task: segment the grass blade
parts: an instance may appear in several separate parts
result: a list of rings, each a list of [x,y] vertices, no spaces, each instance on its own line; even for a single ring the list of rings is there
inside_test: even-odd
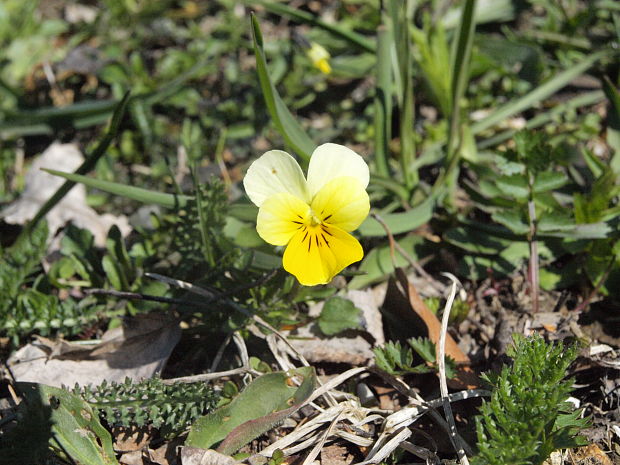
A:
[[[75,172],[78,175],[87,173],[93,169],[98,161],[105,153],[114,139],[119,129],[120,123],[126,111],[128,102],[131,96],[128,91],[116,107],[108,130],[100,142]],[[29,232],[69,191],[75,185],[75,181],[67,180],[39,210],[32,220],[28,224],[23,232]]]
[[[562,103],[547,111],[536,116],[525,123],[525,129],[536,129],[554,120],[557,116],[566,112],[592,105],[604,100],[604,93],[599,90],[579,95],[567,101]],[[477,144],[478,149],[480,150],[495,146],[513,137],[519,130],[511,129],[502,132],[490,138],[482,140]]]
[[[450,130],[449,137],[452,141],[453,146],[457,139],[460,115],[460,103],[465,91],[469,77],[470,60],[475,28],[474,16],[475,12],[476,0],[466,0],[462,12],[461,19],[453,45],[451,60],[451,74],[452,78],[451,87],[451,97]],[[449,152],[453,149],[449,144]]]
[[[162,193],[119,183],[92,178],[74,173],[70,173],[49,169],[43,169],[48,173],[65,178],[72,186],[77,183],[81,183],[89,187],[98,189],[113,194],[141,202],[147,204],[153,204],[168,208],[183,208],[192,197],[181,195]]]
[[[251,19],[252,35],[256,60],[258,76],[266,105],[274,123],[286,142],[304,161],[308,162],[313,151],[316,145],[293,117],[277,92],[269,76],[263,46],[263,40],[258,21],[253,13]]]
[[[556,92],[565,86],[592,66],[601,58],[610,53],[608,50],[603,50],[589,56],[579,63],[561,72],[551,79],[525,95],[504,105],[485,118],[471,125],[472,133],[475,135],[499,123],[512,116],[532,107]]]
[[[245,2],[251,6],[258,4],[262,6],[268,11],[275,14],[289,17],[304,23],[319,27],[331,33],[348,41],[352,44],[366,51],[373,53],[375,52],[375,46],[373,41],[353,31],[344,28],[337,25],[337,23],[332,24],[322,21],[321,19],[310,13],[293,8],[282,3],[264,1],[260,1]]]
[[[389,142],[391,138],[392,92],[392,66],[391,59],[392,35],[385,25],[381,25],[378,29],[377,34],[377,62],[376,66],[377,82],[375,93],[375,162],[378,175],[388,177],[389,173],[388,159],[389,153]]]
[[[451,172],[457,172],[459,156],[462,151],[458,149],[462,144],[462,134],[460,118],[461,114],[460,106],[469,78],[470,60],[475,28],[475,22],[474,18],[476,6],[476,0],[466,0],[463,6],[461,18],[453,44],[451,56],[451,97],[450,120],[448,135],[446,166],[446,178],[453,188],[455,184],[455,175]]]
[[[400,161],[403,179],[407,188],[411,189],[418,181],[418,173],[414,166],[415,154],[414,114],[413,71],[411,37],[409,25],[412,20],[413,10],[411,1],[389,0],[387,16],[392,30],[392,49],[395,53],[396,58],[395,62],[397,66],[394,74],[397,78],[397,87],[400,91],[399,100],[400,112],[399,125],[401,146],[400,153]]]
[[[607,141],[609,145],[615,152],[612,156],[610,163],[610,166],[616,174],[620,173],[620,92],[606,76],[603,80],[603,88],[606,96],[609,101],[607,137]]]

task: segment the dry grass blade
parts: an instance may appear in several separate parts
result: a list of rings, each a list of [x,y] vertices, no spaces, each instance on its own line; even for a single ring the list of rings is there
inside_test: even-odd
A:
[[[440,387],[446,419],[450,426],[450,439],[458,455],[460,463],[464,465],[470,465],[464,449],[467,446],[461,437],[457,434],[457,430],[452,411],[448,393],[445,365],[445,351],[447,330],[450,312],[456,295],[458,280],[455,276],[449,273],[442,273],[453,281],[451,291],[443,312],[437,359],[439,370]]]

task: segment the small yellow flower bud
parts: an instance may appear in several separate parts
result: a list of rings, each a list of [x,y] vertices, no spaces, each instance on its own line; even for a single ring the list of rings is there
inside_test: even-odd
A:
[[[310,48],[307,50],[307,54],[310,59],[315,67],[319,69],[322,73],[327,74],[331,74],[331,67],[329,63],[329,60],[331,57],[328,51],[324,47],[317,43],[313,42]]]

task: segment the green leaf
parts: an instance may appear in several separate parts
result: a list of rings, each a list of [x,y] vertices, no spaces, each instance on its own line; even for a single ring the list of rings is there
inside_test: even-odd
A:
[[[565,174],[561,172],[549,171],[543,171],[536,174],[534,181],[533,188],[534,193],[540,193],[548,191],[557,189],[563,186],[568,182],[568,178]]]
[[[574,229],[576,225],[573,218],[569,213],[556,211],[557,212],[547,212],[542,215],[537,224],[537,229],[540,233],[559,231],[566,231]]]
[[[496,186],[507,196],[519,200],[525,200],[528,198],[529,192],[527,181],[525,177],[516,175],[514,176],[502,176],[496,179]]]
[[[417,338],[411,338],[407,340],[408,343],[415,352],[419,355],[427,362],[436,362],[436,346],[430,339],[422,337]]]
[[[330,336],[337,334],[345,330],[357,328],[360,326],[359,319],[360,310],[349,300],[341,297],[336,296],[326,301],[317,322],[320,329],[325,335]]]
[[[474,137],[470,130],[464,131],[461,125],[461,106],[469,78],[471,54],[475,28],[474,16],[476,8],[476,0],[465,0],[462,7],[461,17],[452,46],[451,55],[451,92],[448,139],[448,170],[457,168],[456,158],[461,155],[462,149],[458,151],[458,146],[464,147],[464,133]],[[475,147],[474,143],[470,144]]]
[[[359,267],[359,272],[364,274],[357,275],[349,282],[348,289],[361,289],[373,283],[383,280],[394,271],[394,267],[391,256],[389,243],[385,242],[380,245],[373,247],[365,257]],[[419,259],[415,249],[425,243],[421,236],[410,235],[396,241],[414,260]],[[401,254],[396,251],[395,256],[396,266],[401,267],[407,266],[408,262]]]
[[[282,136],[290,147],[303,159],[308,162],[312,153],[317,146],[293,117],[279,95],[269,76],[263,46],[263,40],[258,21],[255,15],[251,14],[251,23],[252,35],[258,75],[265,103],[273,121]]]
[[[49,439],[51,447],[69,455],[74,462],[92,465],[107,465],[118,464],[115,457],[110,434],[99,422],[98,415],[87,402],[63,389],[34,383],[16,383],[29,408],[33,407],[49,419],[50,431]]]
[[[121,273],[124,289],[129,290],[129,283],[134,280],[134,270],[126,248],[124,239],[119,229],[115,224],[109,230],[106,242],[106,246],[111,258],[115,261]]]
[[[472,228],[464,227],[457,227],[444,232],[443,239],[450,243],[466,250],[470,252],[482,254],[495,255],[500,251],[504,249],[509,245],[510,241],[501,238],[495,237],[483,231]]]
[[[493,213],[492,216],[493,220],[507,227],[516,234],[522,235],[526,234],[530,231],[530,227],[523,219],[519,211],[515,209],[509,210],[501,210]]]
[[[381,369],[391,374],[398,374],[404,370],[407,370],[411,368],[413,361],[413,355],[411,349],[401,345],[399,341],[393,342],[388,340],[383,347],[377,347],[373,349],[376,365]]]
[[[218,449],[220,453],[231,454],[261,434],[266,432],[300,407],[302,402],[310,396],[316,383],[316,376],[312,367],[305,367],[295,370],[266,374],[251,382],[233,401],[211,413],[198,419],[192,426],[185,444],[194,447],[207,449],[225,439]],[[303,376],[303,380],[299,388],[291,384],[291,377]]]
[[[611,168],[616,174],[620,173],[620,92],[606,76],[603,80],[603,88],[609,103],[607,133],[607,141],[609,145],[614,151],[610,163]]]
[[[101,180],[81,175],[63,172],[50,169],[43,169],[51,174],[63,177],[75,183],[79,182],[89,187],[98,189],[112,194],[117,195],[144,203],[158,205],[167,208],[182,208],[186,206],[191,197],[183,195],[168,194],[156,192],[141,188],[126,185],[114,182]]]
[[[106,275],[106,277],[114,289],[122,291],[123,290],[128,290],[128,286],[124,285],[124,280],[120,268],[116,262],[109,255],[105,255],[102,259],[101,265]]]
[[[547,237],[560,237],[574,239],[603,239],[609,237],[610,233],[612,233],[612,229],[607,223],[600,223],[578,224],[564,230],[558,231],[545,231],[540,233],[539,235]]]
[[[391,139],[392,113],[392,69],[391,48],[393,45],[393,34],[388,30],[386,25],[381,25],[377,30],[377,53],[376,74],[377,72],[374,102],[375,110],[375,118],[374,122],[375,134],[375,161],[378,174],[385,177],[389,176],[388,156],[390,152],[389,147],[389,143]]]
[[[380,216],[386,224],[393,235],[411,231],[428,222],[432,217],[435,204],[435,200],[434,196],[430,196],[421,203],[410,210],[402,213],[393,213]],[[388,235],[382,225],[372,217],[368,217],[362,224],[359,229],[360,235],[368,237],[380,237]]]

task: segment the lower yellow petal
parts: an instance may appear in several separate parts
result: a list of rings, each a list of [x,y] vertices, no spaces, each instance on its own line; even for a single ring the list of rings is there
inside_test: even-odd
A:
[[[351,235],[337,227],[322,225],[303,228],[294,234],[285,251],[283,258],[283,265],[286,271],[294,275],[302,285],[309,286],[328,283],[337,274],[347,266],[363,258],[363,250],[359,242]]]
[[[257,218],[257,233],[267,242],[274,245],[285,245],[289,242],[296,232],[302,229],[302,220],[308,215],[309,207],[303,200],[289,193],[280,193],[271,196],[264,201],[260,207]]]

